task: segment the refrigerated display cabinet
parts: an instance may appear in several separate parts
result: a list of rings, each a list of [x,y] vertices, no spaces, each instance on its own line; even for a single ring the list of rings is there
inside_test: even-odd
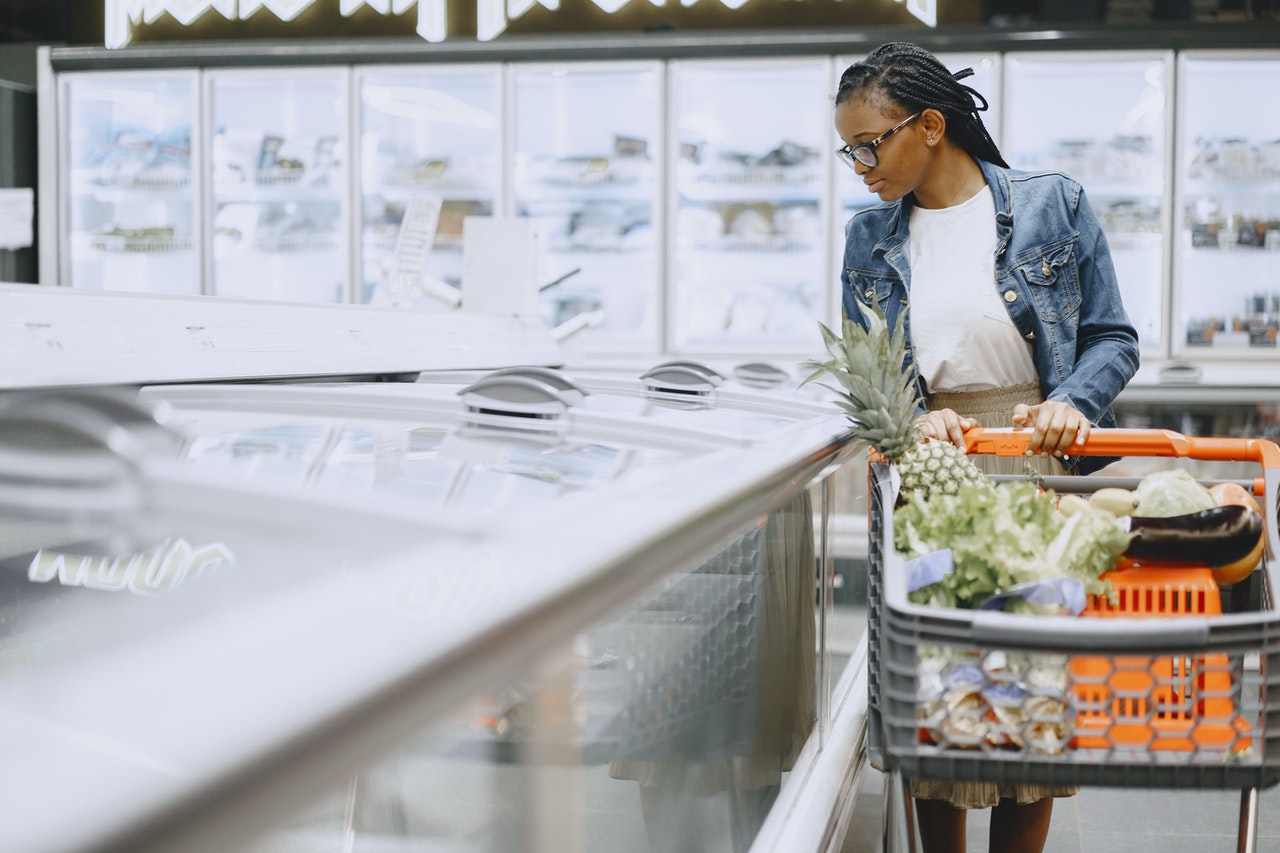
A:
[[[825,147],[830,121],[830,61],[825,58],[786,60],[720,61],[680,61],[671,63],[672,167],[674,172],[672,237],[669,263],[671,348],[675,351],[796,352],[820,345],[815,320],[826,316],[831,288],[825,251],[832,161]]]
[[[350,165],[348,134],[348,72],[340,69],[268,70],[253,71],[225,70],[210,72],[204,77],[210,134],[209,291],[212,295],[296,302],[350,302],[349,281],[351,194],[347,176]]]
[[[46,234],[51,246],[60,248],[63,275],[58,283],[83,288],[154,293],[197,294],[201,292],[200,245],[203,220],[199,208],[202,141],[197,71],[173,71],[69,74],[59,79],[60,127],[58,158],[66,167],[63,195],[56,207],[62,240]]]
[[[1186,359],[1247,357],[1273,361],[1277,352],[1277,327],[1280,323],[1280,148],[1280,117],[1272,110],[1242,110],[1241,104],[1270,102],[1280,82],[1280,52],[1187,52],[1179,56],[1178,156],[1176,166],[1175,312],[1172,327],[1174,354]]]
[[[37,369],[6,371],[0,396],[0,505],[9,531],[0,709],[9,759],[1,770],[24,799],[0,831],[5,849],[323,849],[338,842],[364,849],[436,844],[455,849],[595,850],[625,828],[637,845],[673,849],[695,831],[699,849],[747,849],[755,838],[774,839],[799,793],[825,761],[832,777],[810,793],[838,821],[859,726],[833,710],[858,708],[860,657],[834,685],[833,609],[814,572],[828,560],[829,478],[846,454],[845,419],[833,408],[740,389],[691,401],[686,391],[576,388],[547,340],[505,334],[500,318],[477,318],[465,342],[429,336],[440,316],[368,309],[142,297],[13,287],[16,314],[42,320],[43,338],[21,319],[0,325],[8,353],[59,342]],[[324,360],[312,335],[321,318],[341,315],[348,347]],[[501,369],[461,384],[410,381],[414,361],[423,368]],[[409,321],[433,344],[412,352],[390,346]],[[117,352],[118,316],[139,316],[127,353]],[[216,343],[210,352],[186,351],[191,328]],[[241,349],[220,348],[231,328]],[[147,357],[168,347],[183,357]]]
[[[41,211],[41,277],[48,284],[349,301],[373,299],[387,266],[403,205],[420,192],[442,196],[440,226],[426,272],[456,285],[458,220],[471,213],[531,217],[543,225],[538,275],[545,323],[555,326],[572,317],[583,330],[565,344],[575,364],[649,363],[662,355],[722,359],[810,357],[816,321],[836,323],[843,219],[869,199],[833,161],[830,102],[840,71],[885,33],[793,38],[775,34],[742,40],[699,36],[696,48],[675,35],[648,34],[642,40],[546,39],[508,45],[450,46],[447,55],[400,43],[301,46],[285,55],[266,47],[227,52],[205,45],[115,51],[53,47],[42,52],[42,147],[57,151],[62,130],[75,127],[79,85],[127,104],[154,97],[192,114],[191,194],[118,212],[141,229],[190,228],[192,254],[90,251],[73,264],[71,249],[108,225],[110,192],[75,190],[73,160],[42,161],[41,190],[59,200]],[[964,39],[913,33],[954,67],[974,66],[969,84],[988,96],[987,125],[1014,166],[1062,168],[1081,179],[1104,223],[1146,363],[1218,360],[1250,365],[1272,361],[1272,253],[1268,248],[1270,114],[1230,109],[1229,90],[1265,103],[1276,53],[1260,49],[1265,27],[1151,30],[1149,50],[1072,32],[993,32]],[[246,81],[284,107],[272,120],[289,118],[287,86],[333,85],[334,103],[305,102],[310,119],[326,114],[325,128],[259,132],[307,148],[306,156],[285,154],[285,166],[299,165],[337,134],[334,180],[346,183],[345,195],[263,188],[252,198],[222,196],[213,184],[212,142],[223,120],[210,81]],[[317,240],[318,255],[258,247],[236,261],[215,251],[243,251],[244,225],[266,216],[293,239]],[[1238,42],[1249,50],[1205,51],[1195,45]],[[1220,269],[1229,271],[1224,288],[1202,286]],[[1088,91],[1086,110],[1064,110]]]
[[[662,223],[662,107],[664,75],[660,62],[555,64],[528,63],[511,68],[512,200],[514,213],[537,221],[540,256],[538,280],[544,315],[552,327],[582,316],[591,317],[594,328],[586,333],[602,353],[657,351],[660,347],[661,301],[659,293]]]
[[[498,66],[466,66],[441,68],[365,68],[356,72],[360,114],[361,271],[356,302],[376,301],[381,289],[388,288],[391,263],[406,209],[415,196],[438,197],[440,204],[437,225],[426,272],[455,288],[461,288],[463,222],[467,216],[490,216],[497,212],[505,191],[502,163],[502,75]],[[431,307],[430,301],[414,307]],[[383,302],[392,296],[382,292]]]
[[[1170,238],[1169,169],[1173,55],[1169,52],[1112,52],[1102,53],[1029,54],[1012,52],[1004,57],[1004,156],[1013,168],[1060,171],[1080,182],[1100,221],[1108,243],[1124,301],[1144,354],[1158,356],[1168,350],[1165,336],[1167,260]],[[1077,102],[1082,92],[1090,92],[1087,110],[1064,109],[1064,105]]]

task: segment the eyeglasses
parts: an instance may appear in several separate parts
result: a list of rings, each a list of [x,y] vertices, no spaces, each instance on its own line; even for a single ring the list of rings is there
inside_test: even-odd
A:
[[[876,149],[890,137],[909,123],[919,117],[922,113],[916,113],[903,120],[874,139],[867,142],[852,146],[846,145],[834,152],[838,158],[850,168],[854,170],[859,163],[869,168],[875,168],[878,164],[878,155]]]

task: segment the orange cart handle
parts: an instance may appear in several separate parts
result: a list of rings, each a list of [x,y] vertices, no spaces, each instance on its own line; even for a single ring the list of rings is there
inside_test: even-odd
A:
[[[1218,461],[1250,461],[1260,463],[1263,468],[1280,470],[1280,446],[1268,440],[1244,438],[1189,437],[1169,430],[1106,429],[1092,428],[1084,444],[1074,450],[1079,455],[1102,456],[1163,456]],[[971,454],[990,454],[1000,456],[1024,456],[1034,430],[1027,428],[990,428],[976,427],[965,431],[966,451]]]

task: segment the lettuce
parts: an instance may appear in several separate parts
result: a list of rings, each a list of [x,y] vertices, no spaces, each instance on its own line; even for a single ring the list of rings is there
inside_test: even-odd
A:
[[[954,572],[910,594],[912,602],[975,609],[985,600],[1018,584],[1053,577],[1077,577],[1091,594],[1109,594],[1109,585],[1100,581],[1098,576],[1114,567],[1116,557],[1123,552],[1130,539],[1117,518],[1101,511],[1083,512],[1067,518],[1057,511],[1054,492],[1040,490],[1030,481],[1001,482],[994,488],[962,487],[956,495],[911,493],[894,512],[895,549],[909,559],[945,548],[951,549]]]

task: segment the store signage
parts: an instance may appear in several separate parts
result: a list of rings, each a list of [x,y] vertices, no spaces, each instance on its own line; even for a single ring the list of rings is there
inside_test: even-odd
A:
[[[193,25],[206,14],[214,13],[228,20],[247,20],[260,13],[269,13],[287,23],[316,4],[318,0],[104,0],[105,25],[104,42],[107,48],[121,48],[131,43],[135,26],[155,23],[165,14],[184,27]],[[417,7],[416,33],[429,42],[443,42],[447,36],[448,7],[453,0],[338,0],[341,16],[349,17],[364,8],[382,15],[402,15]],[[476,0],[476,37],[481,41],[491,40],[505,31],[509,22],[517,20],[537,5],[554,12],[560,8],[560,0]],[[648,3],[656,7],[678,4],[683,7],[717,3],[733,10],[747,6],[752,0],[590,0],[593,4],[609,15],[617,12],[629,3]],[[937,0],[893,0],[904,4],[911,14],[929,26],[937,26]],[[774,4],[780,0],[754,0],[755,5]]]

